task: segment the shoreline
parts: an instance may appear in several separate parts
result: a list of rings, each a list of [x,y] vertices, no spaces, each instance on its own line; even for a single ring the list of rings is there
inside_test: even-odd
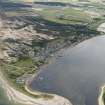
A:
[[[105,105],[103,100],[103,95],[105,91],[105,85],[102,86],[102,87],[100,87],[100,89],[99,89],[99,95],[98,95],[98,98],[97,97],[98,105]],[[35,77],[38,76],[36,75],[31,78],[31,81],[29,81],[28,85],[26,85],[26,88],[25,88],[29,93],[34,94],[34,92],[32,93],[32,91],[35,91],[35,90],[32,90],[30,89],[29,84],[30,84],[30,82],[32,82],[34,78],[35,79]],[[46,64],[41,66],[41,70],[39,70],[38,74],[42,71],[43,68],[46,68],[47,65],[49,64]],[[63,50],[64,51],[65,48],[60,50],[60,51],[59,50],[57,54],[59,56],[59,52],[61,52],[62,53],[62,51],[61,50]],[[100,36],[96,36],[91,38],[100,37],[100,36],[103,36],[104,34],[100,35]],[[72,48],[75,47],[77,44],[75,44],[73,46],[71,46],[69,48]],[[88,38],[87,40],[89,40]],[[38,91],[40,93],[40,91]],[[56,60],[56,57],[55,57]],[[85,40],[84,40],[85,41]],[[79,43],[78,43],[79,44]],[[68,47],[67,47],[68,48]],[[58,59],[59,59],[59,58]]]
[[[13,87],[9,85],[9,82],[4,79],[6,78],[2,76],[2,72],[0,72],[0,81],[2,82],[2,86],[3,88],[6,92],[7,96],[9,100],[10,101],[14,101],[12,102],[28,105],[73,105],[69,100],[61,96],[54,94],[47,94],[49,95],[55,96],[51,99],[47,99],[47,100],[43,98],[36,98],[36,99],[33,97],[27,95],[17,90]],[[36,76],[43,70],[39,70],[37,73],[32,75],[32,77],[27,80],[25,86],[24,84],[26,92],[30,93],[30,95],[32,95],[45,94],[43,93],[39,91],[32,90],[29,88],[29,84],[32,82],[35,77]],[[101,93],[98,99],[99,105],[105,105],[103,104],[102,103],[102,96],[103,94]],[[66,48],[64,48],[60,50],[56,53],[54,53],[58,55],[57,57],[59,56],[59,52],[63,52],[61,50],[65,51],[63,50]],[[80,43],[78,42],[74,44],[69,47],[70,48],[72,48],[78,44]],[[49,62],[48,64],[42,65],[40,68],[46,67],[49,63],[50,64]],[[49,58],[51,61],[52,63],[52,58],[54,57]],[[54,58],[56,59],[55,55]],[[87,41],[89,39],[88,37]],[[94,36],[97,37],[99,36]],[[103,93],[103,88],[102,91]],[[92,38],[94,38],[93,36]],[[48,93],[44,93],[46,94]]]
[[[100,89],[100,94],[98,98],[98,104],[100,105],[104,105],[103,96],[103,95],[105,91],[105,85],[103,85]]]
[[[103,97],[105,90],[105,83],[100,89],[100,93],[98,99],[98,104],[101,105],[105,105],[104,100],[103,102]],[[100,24],[97,29],[97,31],[99,31],[103,33],[105,33],[105,22],[101,24]]]
[[[46,98],[42,97],[44,98],[40,97],[42,98],[35,98],[25,94],[22,92],[21,92],[15,88],[16,87],[10,85],[9,81],[6,81],[5,77],[2,76],[2,74],[3,74],[1,70],[0,75],[0,82],[2,82],[2,86],[3,88],[6,92],[7,98],[8,96],[9,101],[14,101],[12,102],[28,105],[74,105],[69,101],[71,100],[69,100],[64,97],[60,96],[56,94],[50,94],[38,91],[32,90],[28,87],[31,82],[35,77],[36,76],[42,71],[40,69],[37,73],[32,75],[32,77],[27,80],[24,86],[27,93],[29,93],[29,94],[34,96],[35,95],[41,94],[50,95],[54,97],[51,99],[47,99],[46,101]],[[72,46],[67,46],[59,50],[52,54],[54,54],[57,56],[50,57],[48,58],[48,62],[50,59],[50,63],[43,64],[43,65],[39,67],[39,69],[45,67],[49,64],[53,62],[53,57],[54,59],[54,60],[58,58],[59,58],[59,51],[61,55],[62,51],[64,51],[64,49],[69,48],[67,47],[72,48],[78,44],[83,41],[90,39],[90,37],[86,37],[86,38],[81,39],[81,41],[80,40],[72,44],[70,45]]]
[[[25,94],[21,92],[20,92],[13,87],[11,87],[7,81],[5,79],[2,74],[2,72],[0,72],[0,80],[1,86],[4,90],[9,100],[10,101],[14,101],[12,102],[26,105],[65,105],[63,104],[68,105],[72,105],[70,101],[65,98],[61,96],[59,96],[55,94],[53,94],[53,98],[51,99],[37,98],[32,97]],[[34,93],[38,94],[40,93],[34,92],[36,93],[32,92],[30,93],[33,94],[31,93],[36,94]]]
[[[68,47],[65,47],[61,49],[54,53],[56,55],[52,57],[49,58],[50,61],[50,63],[43,64],[43,65],[39,67],[39,71],[36,74],[33,74],[33,76],[27,80],[25,85],[25,89],[29,93],[33,95],[35,95],[39,93],[39,94],[44,94],[44,92],[37,91],[30,88],[29,84],[30,85],[30,83],[36,78],[38,74],[42,71],[43,68],[46,68],[47,65],[51,64],[52,62],[54,62],[54,60],[61,58],[59,57],[59,52],[63,57],[62,52],[64,52],[66,48],[72,48],[74,47],[80,43],[86,41],[86,40],[90,40],[92,38],[103,36],[103,34],[101,34],[97,36],[94,36],[94,37],[89,37],[89,38],[87,38],[79,42],[77,42]],[[100,94],[99,94],[99,97],[97,98],[97,101],[98,101],[98,105],[104,105],[103,101],[101,100],[102,99],[101,97],[102,97],[102,95],[100,96]],[[56,94],[49,94],[49,93],[45,93],[45,94],[48,94],[48,95],[56,95]],[[54,60],[53,60],[54,57]],[[105,87],[105,86],[104,86]],[[100,103],[101,103],[101,104]],[[103,104],[102,104],[103,103]],[[72,105],[72,104],[71,104]]]
[[[54,94],[48,94],[51,95],[54,97],[51,99],[47,99],[47,100],[43,98],[35,98],[25,94],[19,91],[13,87],[9,84],[9,81],[6,81],[5,76],[4,78],[1,71],[0,73],[0,81],[2,85],[2,87],[5,91],[5,93],[6,93],[9,100],[14,102],[17,103],[28,105],[72,105],[72,103],[67,99],[61,96]],[[40,92],[38,92],[34,90],[33,91],[28,87],[31,82],[32,82],[35,77],[36,76],[42,71],[40,70],[35,74],[33,74],[33,76],[27,80],[25,85],[24,86],[26,91],[32,95],[40,94],[44,94],[44,93]],[[70,44],[72,45],[61,49],[55,53],[53,54],[57,55],[57,59],[59,56],[59,52],[63,52],[61,51],[69,47],[70,48],[74,47],[75,46],[81,42],[82,42],[91,38],[97,37],[97,34],[96,36],[88,37],[82,39],[72,44]],[[102,103],[103,89],[102,87],[102,91],[100,95],[98,100],[99,104],[100,105],[105,105],[103,104]],[[56,56],[52,57],[47,59],[50,60],[51,60],[51,64],[52,62],[52,58],[56,59]],[[50,63],[43,65],[39,68],[42,68],[47,65],[50,64]],[[45,93],[45,95],[46,94],[48,93]]]

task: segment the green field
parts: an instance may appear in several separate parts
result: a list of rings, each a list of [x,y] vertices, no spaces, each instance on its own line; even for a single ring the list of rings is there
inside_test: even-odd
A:
[[[25,78],[28,79],[34,74],[37,73],[38,68],[37,67],[36,65],[41,65],[41,62],[33,63],[32,59],[28,58],[24,58],[26,59],[22,59],[14,63],[5,63],[1,62],[0,69],[2,69],[2,73],[4,74],[8,81],[11,86],[15,87],[15,88],[23,93],[35,98],[44,98],[46,99],[53,98],[53,96],[46,93],[41,93],[37,94],[36,92],[36,96],[34,93],[34,95],[30,93],[28,93],[25,89],[26,81],[27,80],[23,81]],[[20,78],[18,82],[17,79],[19,78]],[[25,77],[22,75],[26,75]],[[29,76],[30,74],[30,77]]]
[[[88,23],[92,22],[92,18],[87,14],[83,11],[81,10],[77,10],[70,8],[65,9],[61,8],[63,9],[55,9],[57,10],[53,9],[43,9],[43,10],[39,12],[40,11],[33,11],[36,13],[40,15],[45,19],[51,21],[59,23],[68,24],[83,23]]]

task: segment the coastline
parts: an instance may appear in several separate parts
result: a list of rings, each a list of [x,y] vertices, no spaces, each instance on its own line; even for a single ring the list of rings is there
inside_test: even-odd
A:
[[[47,99],[47,100],[43,98],[36,98],[36,99],[32,97],[20,92],[21,91],[17,91],[14,87],[11,87],[11,85],[8,84],[10,83],[5,80],[5,76],[4,78],[1,71],[0,73],[0,81],[2,82],[2,86],[4,90],[5,90],[9,100],[14,102],[17,103],[28,105],[72,105],[72,103],[70,101],[65,98],[61,96],[59,96],[55,94],[50,94],[48,95],[52,95],[55,97],[51,99]],[[29,93],[33,95],[43,94],[43,93],[35,91],[33,91],[28,87],[29,83],[34,79],[32,78],[36,78],[34,77],[38,75],[39,72],[40,74],[41,70],[39,70],[38,73],[34,74],[33,75],[32,77],[28,79],[29,80],[25,82],[27,82],[25,85],[25,90]],[[100,95],[99,99],[99,103],[103,103],[101,102],[102,100],[102,95]],[[77,45],[78,41],[76,44],[69,46],[71,47],[71,48],[75,46],[76,45]],[[43,65],[42,64],[42,68],[47,65],[50,63]],[[58,50],[58,55],[61,50],[62,53],[61,49],[59,52]],[[103,104],[98,104],[101,105],[105,105]],[[47,94],[46,92],[45,94]]]
[[[32,77],[27,80],[24,86],[24,87],[26,91],[26,92],[30,94],[30,96],[28,95],[25,94],[16,89],[14,86],[11,86],[11,82],[10,84],[8,80],[7,82],[4,76],[3,78],[3,74],[1,70],[0,73],[0,81],[2,85],[2,87],[6,92],[6,94],[10,102],[11,101],[17,103],[28,105],[74,105],[70,102],[71,101],[61,96],[54,94],[50,94],[46,93],[38,92],[34,90],[32,90],[28,87],[31,82],[35,77],[36,76],[42,71],[40,69],[37,73],[32,75]],[[41,68],[45,67],[49,64],[53,62],[53,60],[54,60],[58,58],[59,58],[59,53],[62,53],[62,51],[65,51],[63,50],[69,47],[72,48],[81,42],[85,40],[87,40],[93,37],[87,37],[85,38],[84,38],[72,44],[70,45],[72,46],[66,46],[63,48],[59,50],[54,53],[56,56],[49,57],[48,60],[49,61],[50,59],[50,63],[43,64],[43,65],[39,67]],[[49,95],[53,96],[54,97],[50,99],[50,98],[48,99],[47,97],[47,99],[43,97],[44,98],[40,97],[42,98],[37,98],[31,97],[32,94],[33,96],[36,95],[41,95],[39,94],[44,95],[42,94]]]
[[[14,88],[10,86],[8,82],[6,81],[1,72],[0,73],[0,77],[1,87],[5,90],[5,94],[6,93],[9,100],[10,101],[14,101],[12,102],[21,104],[30,105],[65,105],[63,104],[68,105],[72,105],[70,101],[62,97],[55,94],[53,94],[53,98],[51,99],[37,98],[36,99],[32,97],[20,92]],[[36,93],[31,92],[31,95],[33,93],[34,94]],[[37,94],[39,94],[38,92]]]
[[[103,85],[100,90],[100,94],[98,98],[98,101],[99,105],[104,105],[103,96],[103,95],[105,91],[105,85]]]
[[[53,98],[51,99],[47,99],[47,100],[43,98],[36,98],[36,99],[21,92],[15,89],[15,87],[12,87],[9,83],[9,82],[5,80],[5,76],[4,78],[1,71],[0,73],[0,81],[4,90],[5,90],[8,97],[10,101],[15,101],[13,102],[27,105],[72,105],[70,101],[67,99],[61,96],[59,96],[55,94],[48,94],[53,96]],[[35,75],[34,73],[31,79],[29,77],[29,79],[25,85],[25,90],[29,93],[33,95],[39,94],[43,94],[43,93],[35,91],[30,91],[32,90],[28,88],[30,87],[28,87],[30,82],[33,80],[33,77],[34,79],[37,74],[38,76],[38,73],[42,72],[39,70]],[[69,47],[72,47],[71,48],[83,41],[87,39],[87,40],[91,38],[95,38],[93,37],[87,37],[85,38],[84,38],[80,40],[75,43],[74,43],[70,46]],[[102,99],[103,91],[104,91],[102,87],[102,91],[100,95],[98,100],[99,104],[100,105],[105,105],[103,104],[102,103]],[[59,53],[62,49],[69,48],[67,47],[66,47],[64,48],[63,48],[57,53],[59,57]],[[48,65],[50,63],[43,65],[42,66]],[[51,60],[50,57],[49,59]],[[45,94],[47,94],[46,92]],[[55,58],[56,60],[56,57]]]
[[[100,91],[98,98],[97,97],[98,105],[105,105],[103,100],[103,95],[105,91],[105,85],[102,86],[102,87],[100,87],[99,91]],[[34,94],[34,92],[32,93],[32,90],[28,87],[28,85],[26,86],[26,88],[25,88],[29,93]],[[29,83],[34,80],[33,79],[35,79],[35,76],[33,76],[33,77]],[[100,37],[100,36],[96,36],[91,38]],[[71,48],[74,47],[76,45],[69,47]],[[42,70],[39,71],[39,74]],[[46,67],[46,65],[44,65],[45,67],[44,68]],[[42,66],[42,69],[43,69],[43,66]],[[101,36],[103,36],[103,34]],[[88,39],[87,39],[88,40]],[[48,64],[47,64],[48,65]],[[36,75],[37,76],[37,75]],[[33,91],[34,91],[34,90]]]
[[[103,85],[100,89],[100,94],[98,98],[98,104],[100,105],[104,105],[103,96],[105,91],[104,88],[105,90],[105,85]],[[105,23],[102,23],[102,25],[101,23],[97,29],[97,31],[99,31],[105,33]]]

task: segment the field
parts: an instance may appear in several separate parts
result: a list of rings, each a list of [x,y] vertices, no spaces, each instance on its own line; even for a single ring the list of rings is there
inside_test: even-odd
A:
[[[37,13],[43,17],[44,19],[55,22],[64,24],[68,24],[83,23],[89,23],[93,20],[92,19],[89,15],[85,13],[81,10],[77,10],[70,8],[65,9],[61,8],[63,9],[55,9],[57,10],[53,9],[43,9],[42,11],[38,12],[36,10],[36,14]]]
[[[32,6],[32,8],[26,8],[16,9],[15,11],[14,7],[12,11],[5,11],[5,14],[10,17],[17,16],[17,17],[22,16],[27,16],[32,17],[36,19],[37,15],[38,17],[38,18],[47,20],[47,21],[63,24],[67,24],[65,25],[72,24],[80,24],[89,26],[91,28],[96,29],[98,26],[99,25],[105,20],[104,10],[105,8],[104,4],[94,3],[88,3],[84,4],[79,4],[80,6],[79,8],[77,4],[76,3],[75,7],[52,7],[54,6],[50,7],[52,8],[44,6],[44,8],[42,4],[42,8],[39,4],[39,8],[37,4],[36,7]]]

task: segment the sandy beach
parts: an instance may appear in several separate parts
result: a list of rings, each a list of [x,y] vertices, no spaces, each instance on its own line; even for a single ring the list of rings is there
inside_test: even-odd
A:
[[[105,23],[103,23],[100,25],[99,26],[97,29],[97,31],[104,32],[105,32]]]
[[[104,105],[103,96],[103,95],[105,91],[105,85],[101,87],[101,90],[98,100],[99,105]]]
[[[22,93],[10,86],[8,82],[7,82],[5,78],[4,79],[1,72],[0,74],[0,80],[2,87],[6,93],[8,97],[9,100],[14,102],[17,103],[23,104],[26,105],[72,105],[69,100],[66,99],[60,96],[54,94],[53,96],[55,96],[51,99],[49,99],[47,100],[43,98],[36,98],[36,99],[27,95],[26,95]]]

